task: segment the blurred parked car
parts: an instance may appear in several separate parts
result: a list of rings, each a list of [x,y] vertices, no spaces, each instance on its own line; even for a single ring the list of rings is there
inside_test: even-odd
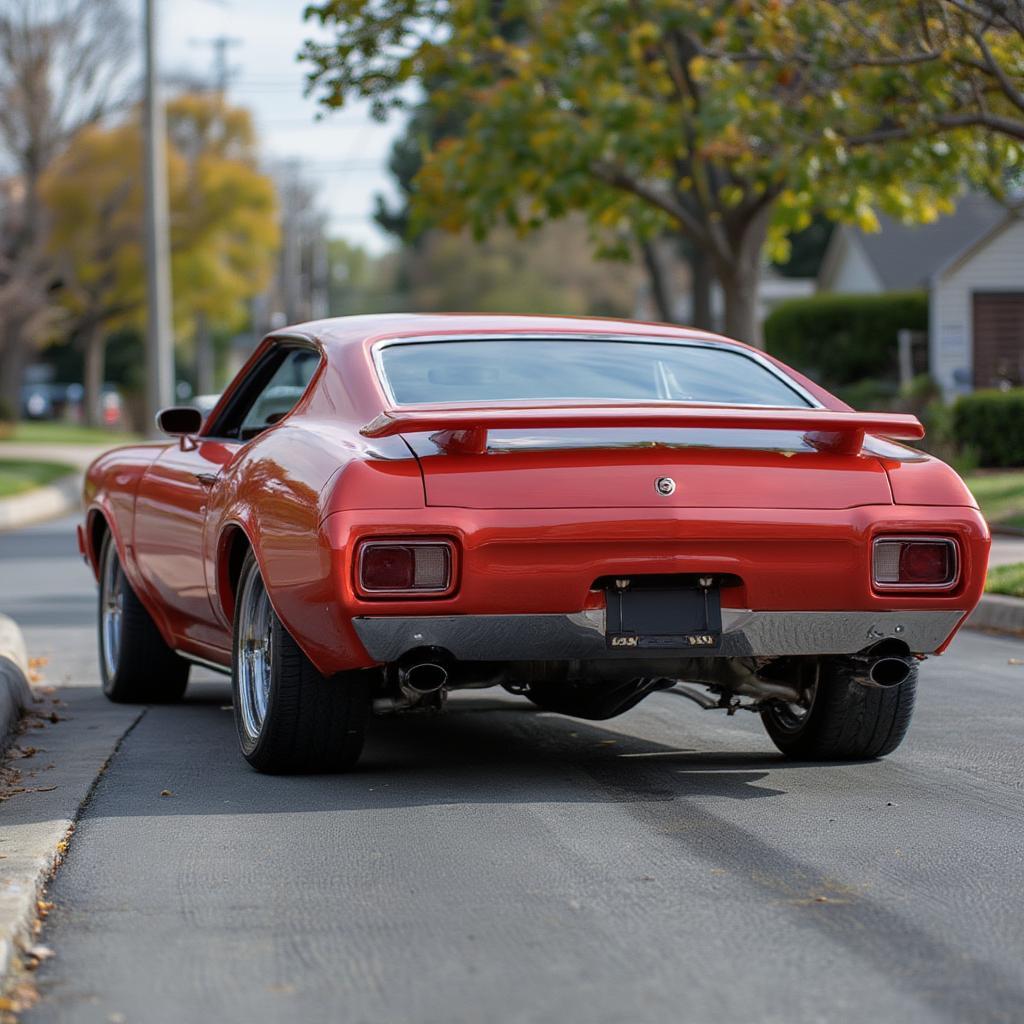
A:
[[[55,396],[64,399],[66,390],[63,386],[46,383],[24,385],[21,390],[21,418],[29,420],[47,420],[55,418]]]

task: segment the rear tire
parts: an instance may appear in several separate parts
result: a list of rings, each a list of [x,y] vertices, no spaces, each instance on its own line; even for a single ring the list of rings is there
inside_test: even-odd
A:
[[[250,550],[246,556],[239,578],[233,630],[232,682],[235,723],[243,756],[257,770],[268,773],[335,772],[352,768],[361,754],[370,704],[370,672],[351,672],[327,679],[318,672],[277,617],[270,603],[255,557]]]
[[[858,667],[851,661],[840,659],[822,659],[810,706],[802,715],[793,705],[776,702],[762,711],[762,720],[766,730],[778,749],[792,759],[825,761],[866,760],[886,756],[899,746],[907,732],[915,703],[918,672],[917,663],[912,664],[907,679],[899,685],[883,688],[865,686],[857,681]]]
[[[132,588],[124,573],[112,534],[107,532],[101,547],[98,629],[99,637],[99,658],[103,692],[112,701],[122,703],[166,703],[180,700],[186,690],[190,665],[167,645],[149,614]]]

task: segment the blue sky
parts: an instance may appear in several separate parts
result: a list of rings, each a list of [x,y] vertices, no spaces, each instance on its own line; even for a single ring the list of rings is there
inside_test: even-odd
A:
[[[317,105],[302,95],[303,68],[294,58],[303,41],[315,31],[301,20],[307,0],[160,0],[160,52],[165,76],[180,72],[212,76],[213,51],[205,41],[222,34],[242,41],[229,49],[228,63],[234,72],[228,92],[230,100],[253,109],[265,156],[275,160],[300,159],[310,180],[318,186],[320,204],[330,216],[332,232],[380,252],[389,242],[370,220],[374,193],[391,191],[385,165],[391,141],[402,127],[397,119],[381,125],[371,119],[366,105],[352,106],[316,122]]]

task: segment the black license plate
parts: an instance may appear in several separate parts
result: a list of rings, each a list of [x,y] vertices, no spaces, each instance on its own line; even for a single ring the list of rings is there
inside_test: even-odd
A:
[[[708,650],[718,646],[722,634],[720,594],[717,584],[706,587],[639,588],[630,586],[623,589],[609,588],[606,592],[606,635],[608,647],[612,649],[646,648]]]

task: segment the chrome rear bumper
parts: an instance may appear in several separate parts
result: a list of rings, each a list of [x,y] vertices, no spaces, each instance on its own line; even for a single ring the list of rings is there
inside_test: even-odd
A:
[[[777,612],[722,609],[723,629],[721,644],[715,649],[608,648],[603,608],[574,614],[421,616],[410,617],[370,616],[353,618],[355,629],[371,657],[381,663],[394,661],[407,651],[421,647],[442,647],[458,660],[504,661],[713,656],[728,657],[833,654],[853,654],[889,637],[905,642],[912,653],[932,653],[943,644],[965,613],[961,610],[911,611],[787,611]]]

